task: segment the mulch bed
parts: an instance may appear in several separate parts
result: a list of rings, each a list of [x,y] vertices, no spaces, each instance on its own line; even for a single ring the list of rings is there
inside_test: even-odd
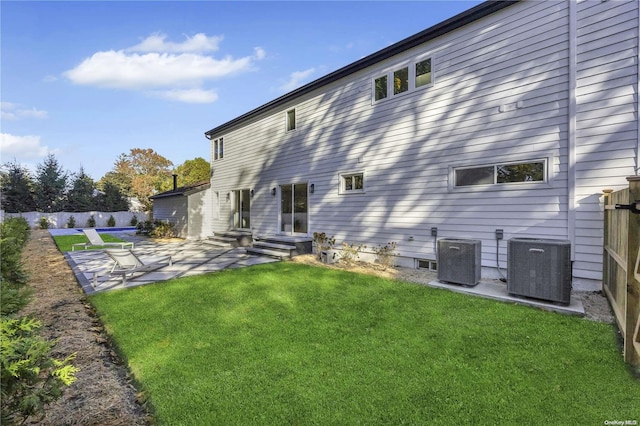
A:
[[[42,321],[42,337],[56,341],[52,356],[61,359],[73,353],[77,354],[73,364],[81,370],[77,374],[77,381],[65,390],[64,396],[46,408],[46,417],[37,424],[44,425],[149,425],[152,420],[141,401],[143,399],[131,382],[129,373],[110,345],[108,338],[85,296],[65,258],[58,250],[48,230],[32,230],[30,239],[25,248],[22,259],[26,270],[29,274],[29,284],[33,291],[31,302],[21,313],[30,314]]]

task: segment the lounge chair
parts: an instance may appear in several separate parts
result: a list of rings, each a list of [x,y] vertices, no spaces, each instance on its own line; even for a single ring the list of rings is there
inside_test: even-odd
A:
[[[166,256],[153,258],[143,261],[130,250],[126,249],[106,249],[107,255],[113,259],[114,263],[108,275],[121,275],[125,286],[127,282],[127,275],[132,275],[136,273],[140,273],[149,272],[160,268],[164,266],[172,266],[172,256]],[[94,289],[97,287],[98,273],[93,275],[93,285]]]
[[[134,243],[130,242],[106,242],[102,240],[102,239],[96,230],[92,228],[84,229],[83,228],[83,232],[89,240],[89,243],[76,243],[72,245],[72,251],[75,251],[76,246],[86,249],[89,247],[99,246],[110,247],[119,247],[123,249],[127,246],[134,248]]]

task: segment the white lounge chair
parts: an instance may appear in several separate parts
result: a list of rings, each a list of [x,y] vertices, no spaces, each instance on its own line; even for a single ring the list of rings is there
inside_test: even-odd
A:
[[[96,230],[92,228],[84,229],[83,228],[83,232],[90,241],[87,243],[76,243],[72,245],[72,251],[75,251],[76,247],[82,247],[85,249],[96,246],[113,247],[119,247],[123,249],[127,246],[134,248],[134,242],[105,242],[100,236]]]
[[[106,249],[107,255],[113,259],[114,263],[108,275],[121,275],[125,286],[127,282],[127,275],[132,275],[136,273],[143,273],[152,271],[160,268],[164,266],[172,266],[172,256],[165,256],[153,258],[143,261],[130,250],[126,249]],[[93,285],[94,289],[98,286],[98,273],[93,275]]]

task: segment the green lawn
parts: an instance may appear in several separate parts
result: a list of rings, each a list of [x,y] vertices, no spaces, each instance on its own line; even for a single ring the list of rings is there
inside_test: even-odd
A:
[[[613,326],[583,319],[416,285],[331,269],[279,262],[94,295],[91,299],[137,379],[147,395],[159,425],[390,424],[604,424],[605,420],[640,420],[640,383],[623,363]]]
[[[53,236],[54,240],[58,248],[62,252],[72,251],[72,245],[78,243],[88,243],[89,241],[87,237],[83,234],[78,235]],[[125,241],[121,239],[106,233],[101,233],[99,234],[104,242],[122,242]],[[94,246],[88,249],[101,249],[105,247]],[[80,247],[76,250],[84,250],[84,248]]]

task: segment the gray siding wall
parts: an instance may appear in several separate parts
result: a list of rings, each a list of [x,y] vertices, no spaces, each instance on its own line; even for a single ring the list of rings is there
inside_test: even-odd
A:
[[[575,274],[581,277],[600,280],[602,276],[602,190],[606,188],[619,189],[628,185],[625,177],[636,174],[638,147],[638,0],[623,1],[582,1],[577,4],[577,14],[576,129],[576,217]]]
[[[184,238],[187,237],[188,224],[187,205],[187,197],[181,196],[174,196],[176,197],[171,197],[155,199],[153,203],[153,218],[158,220],[167,221],[174,224],[177,236]]]
[[[299,182],[314,183],[315,193],[309,195],[310,234],[316,231],[336,236],[337,241],[360,242],[372,247],[394,240],[406,266],[413,266],[413,258],[435,259],[433,227],[438,227],[438,237],[474,238],[482,240],[482,263],[486,268],[506,267],[506,240],[512,237],[573,238],[569,231],[569,173],[570,53],[569,2],[522,2],[335,83],[218,137],[225,137],[225,158],[213,162],[212,190],[220,193],[219,217],[212,220],[213,231],[229,230],[232,205],[226,195],[233,189],[253,189],[252,226],[255,234],[277,233],[279,201],[270,190],[280,184]],[[630,154],[628,141],[638,137],[629,128],[618,152],[606,138],[600,141],[617,153],[610,155],[597,149],[576,152],[577,203],[592,201],[586,212],[576,212],[575,276],[597,279],[601,257],[591,253],[598,229],[596,206],[603,184],[621,184],[632,169],[611,172],[620,165],[615,159]],[[452,188],[452,167],[541,159],[548,160],[548,182],[541,184],[515,184],[508,186]],[[383,101],[372,103],[372,78],[421,56],[432,56],[434,85]],[[599,142],[587,138],[595,124],[589,122],[590,110],[601,108],[608,119],[612,108],[620,115],[606,123],[631,127],[625,120],[633,120],[634,106],[619,107],[614,100],[598,99],[600,107],[580,105],[578,141],[581,147]],[[339,194],[340,172],[365,172],[365,194]],[[581,87],[587,87],[589,58],[594,59],[595,49],[580,42]],[[296,107],[297,130],[285,132],[285,112]],[[495,229],[505,230],[496,259]],[[499,107],[519,102],[522,107],[501,113]],[[614,8],[618,2],[598,3],[597,7]],[[599,169],[581,165],[586,161],[597,161]],[[623,164],[636,164],[634,160],[622,159]]]

